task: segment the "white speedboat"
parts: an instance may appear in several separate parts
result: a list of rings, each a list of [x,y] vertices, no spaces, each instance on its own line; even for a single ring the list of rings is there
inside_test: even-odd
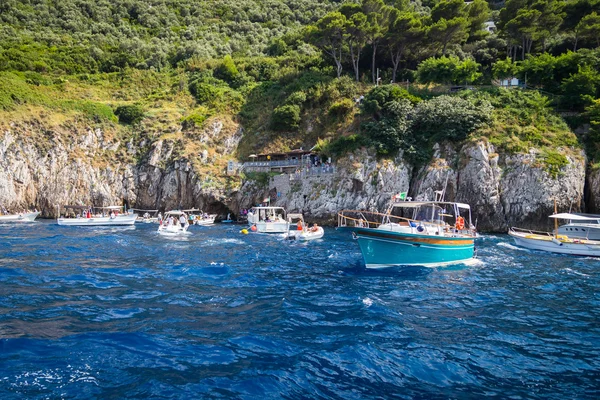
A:
[[[0,215],[0,223],[5,222],[33,222],[40,213],[40,212],[35,211],[37,212],[24,212],[16,214],[10,214]]]
[[[122,206],[93,207],[89,206],[64,206],[66,212],[57,218],[57,224],[64,226],[120,226],[133,225],[137,219],[137,215],[131,211],[127,213]]]
[[[288,223],[289,225],[286,238],[290,239],[294,239],[302,241],[307,241],[322,238],[324,235],[324,229],[316,224],[311,227],[308,226],[305,222],[302,214],[294,214],[290,213],[288,216]]]
[[[258,206],[253,208],[247,213],[248,220],[248,224],[251,230],[262,233],[286,233],[289,229],[289,224],[286,218],[286,211],[283,207]]]
[[[163,219],[159,225],[158,232],[159,234],[168,235],[177,235],[188,234],[189,223],[188,220],[188,215],[183,211],[177,210],[173,210],[165,213]]]

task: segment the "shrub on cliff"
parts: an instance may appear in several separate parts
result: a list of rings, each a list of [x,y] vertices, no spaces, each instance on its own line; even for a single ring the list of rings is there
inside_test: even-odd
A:
[[[416,106],[413,125],[413,132],[423,139],[436,141],[441,140],[459,141],[463,140],[471,133],[477,129],[489,124],[491,120],[492,107],[490,103],[484,100],[477,101],[444,95],[437,97],[425,102],[421,102]]]
[[[132,105],[123,105],[117,107],[114,113],[118,118],[120,123],[131,125],[134,125],[140,122],[144,117],[144,112],[143,108],[139,105],[134,104]]]
[[[300,117],[300,106],[293,104],[288,104],[276,108],[273,112],[271,120],[271,125],[272,129],[279,131],[284,131],[295,130],[299,127]]]

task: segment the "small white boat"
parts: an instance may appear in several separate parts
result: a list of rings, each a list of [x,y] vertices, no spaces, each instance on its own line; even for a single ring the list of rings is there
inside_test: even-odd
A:
[[[160,211],[156,210],[155,210],[133,209],[134,212],[139,212],[138,216],[136,220],[137,223],[158,223],[159,221],[157,214]],[[144,213],[141,215],[139,214]]]
[[[288,216],[288,222],[289,226],[286,238],[290,239],[294,239],[302,241],[307,241],[322,238],[324,235],[324,229],[316,224],[311,227],[308,226],[305,222],[302,214],[294,214],[290,213]],[[296,230],[292,229],[296,228]]]
[[[196,209],[190,209],[186,210],[182,210],[188,214],[189,224],[204,226],[213,225],[218,214],[211,214],[203,213],[202,210]],[[195,212],[200,212],[196,214]]]
[[[177,210],[173,210],[165,213],[164,217],[159,225],[158,232],[159,234],[168,235],[176,235],[189,234],[188,230],[189,226],[188,219],[188,215],[183,211]]]
[[[250,230],[262,233],[284,233],[289,231],[289,224],[286,218],[286,211],[283,207],[258,206],[252,208],[247,215],[248,225],[250,226]]]
[[[34,211],[36,212],[24,212],[16,214],[10,214],[0,215],[0,223],[5,222],[33,222],[40,213],[41,212]]]
[[[63,226],[120,226],[133,225],[137,219],[137,215],[131,211],[127,213],[122,206],[93,207],[89,206],[64,206],[65,214],[57,218],[57,224]]]

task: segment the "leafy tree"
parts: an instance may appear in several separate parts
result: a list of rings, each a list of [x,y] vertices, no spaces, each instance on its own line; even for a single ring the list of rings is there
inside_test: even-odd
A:
[[[356,12],[348,16],[347,15],[346,38],[347,44],[348,46],[352,64],[355,74],[355,80],[358,82],[360,78],[359,69],[359,64],[362,51],[366,45],[368,32],[371,28],[369,23],[367,21],[367,16],[359,10],[361,9],[355,6]]]
[[[455,83],[464,83],[473,82],[482,75],[479,71],[480,65],[473,60],[468,59],[463,61],[454,56],[450,57],[430,58],[422,62],[417,69],[417,76],[420,82],[427,83],[440,83],[444,84]]]
[[[367,16],[369,24],[369,28],[366,33],[366,37],[367,43],[371,45],[372,51],[371,70],[373,83],[376,83],[376,56],[379,45],[383,40],[388,26],[389,16],[391,8],[386,6],[383,0],[363,0],[362,7],[363,11]]]
[[[466,6],[467,19],[469,24],[469,41],[473,41],[487,35],[487,31],[483,30],[483,24],[491,18],[491,12],[487,1],[483,0],[475,0]]]
[[[441,0],[431,9],[431,18],[433,22],[437,22],[443,19],[449,20],[456,18],[467,18],[467,12],[465,2],[461,0]]]
[[[420,46],[421,42],[426,34],[418,14],[410,12],[402,12],[395,10],[390,14],[390,25],[385,37],[386,45],[388,49],[393,66],[392,77],[392,81],[395,82],[398,68],[400,63],[407,53],[411,51],[414,47]]]
[[[497,61],[492,68],[492,73],[493,77],[500,80],[515,77],[517,73],[518,69],[517,64],[513,62],[510,58],[505,58],[507,59]]]
[[[590,161],[596,162],[600,161],[600,99],[595,99],[591,105],[586,108],[586,113],[590,121],[590,129],[585,139],[586,145],[586,152]]]
[[[442,55],[445,56],[449,44],[456,43],[463,43],[468,37],[468,22],[466,18],[462,17],[459,17],[448,20],[442,18],[429,27],[428,36],[431,41],[439,43],[441,46]]]
[[[336,68],[337,77],[341,77],[344,45],[346,37],[346,33],[347,19],[341,12],[331,12],[319,20],[316,25],[307,27],[307,34],[308,40],[319,48],[328,55],[333,58]]]
[[[600,74],[597,69],[593,69],[588,66],[579,67],[579,71],[563,81],[561,88],[565,96],[566,104],[575,109],[583,109],[584,107],[593,103],[594,99],[600,97]]]
[[[583,17],[579,23],[576,28],[580,33],[581,37],[595,42],[596,47],[600,47],[600,16],[597,12],[592,12],[592,13]]]

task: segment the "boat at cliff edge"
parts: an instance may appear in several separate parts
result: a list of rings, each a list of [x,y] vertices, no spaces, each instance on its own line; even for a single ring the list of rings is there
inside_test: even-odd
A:
[[[261,206],[251,208],[247,215],[247,220],[251,230],[262,233],[286,233],[289,229],[289,225],[286,217],[286,213],[285,209],[281,207]]]
[[[417,266],[434,267],[467,261],[474,257],[474,241],[477,236],[475,228],[471,221],[471,210],[469,205],[464,203],[439,201],[400,201],[393,203],[386,213],[351,210],[344,210],[338,213],[338,230],[350,231],[359,244],[366,267],[375,269],[398,266]],[[410,218],[403,216],[410,214]]]
[[[597,227],[598,216],[587,216],[580,214],[563,213],[559,214],[556,213],[548,217],[554,219],[557,226],[558,220],[564,219],[570,222],[558,228],[558,225],[553,232],[549,232],[537,231],[514,227],[511,227],[508,233],[514,240],[517,245],[528,249],[544,251],[555,253],[586,256],[600,257],[600,240],[592,240],[591,237],[596,238],[598,233],[598,225]]]
[[[33,222],[40,213],[36,211],[34,212],[23,212],[16,214],[0,214],[0,223],[9,222]]]
[[[114,206],[98,207],[86,206],[71,205],[62,207],[65,209],[64,215],[57,217],[57,224],[64,226],[121,226],[134,225],[137,218],[137,214],[130,212],[126,212],[122,206]]]

